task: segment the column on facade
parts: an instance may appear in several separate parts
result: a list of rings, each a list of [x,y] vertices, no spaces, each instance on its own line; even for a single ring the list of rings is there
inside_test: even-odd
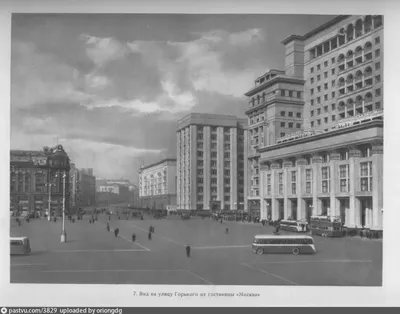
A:
[[[356,188],[359,184],[359,169],[355,168],[359,165],[358,161],[361,156],[361,151],[355,146],[349,147],[349,168],[350,186],[350,190],[349,194],[350,196],[349,209],[348,216],[346,212],[346,226],[351,228],[356,226],[361,228],[361,208],[360,199],[356,197]]]
[[[313,193],[313,201],[312,216],[316,216],[321,214],[321,201],[318,197],[319,188],[320,184],[320,174],[321,170],[322,156],[318,155],[319,154],[314,154],[312,157],[312,163],[313,187],[312,185]]]
[[[237,209],[238,207],[238,172],[237,149],[237,141],[238,136],[237,132],[237,128],[231,128],[230,131],[230,206],[231,210],[233,209]]]
[[[287,219],[291,214],[291,202],[288,198],[288,189],[290,188],[291,184],[290,182],[291,178],[289,170],[292,166],[292,161],[290,160],[284,160],[282,166],[283,164],[283,182],[284,202],[284,215],[283,219]]]
[[[275,221],[276,220],[278,220],[279,216],[279,205],[278,207],[276,196],[278,190],[279,192],[279,186],[278,188],[279,182],[277,177],[278,175],[278,169],[280,169],[280,165],[277,161],[273,161],[270,166],[271,170],[271,219]]]
[[[340,214],[340,207],[339,209],[340,204],[337,198],[336,197],[338,190],[339,179],[337,161],[341,160],[340,159],[340,152],[336,151],[331,151],[330,154],[330,215],[333,216],[339,216]]]
[[[260,161],[259,178],[259,187],[260,207],[260,219],[265,219],[266,214],[266,203],[265,199],[266,195],[266,177],[267,173],[262,167],[262,165]]]
[[[203,209],[210,209],[211,193],[211,152],[210,153],[211,147],[211,133],[210,126],[205,126],[203,129],[203,179]]]
[[[218,127],[217,130],[217,193],[218,197],[216,198],[220,201],[221,207],[221,209],[224,209],[224,140],[223,127]]]
[[[304,191],[303,187],[305,186],[305,167],[307,163],[305,158],[303,157],[299,157],[296,159],[297,175],[296,189],[297,195],[297,220],[305,219],[306,217],[306,210],[305,205],[306,207],[305,201],[302,197],[303,191]]]
[[[372,229],[377,230],[383,230],[383,221],[382,217],[383,213],[383,142],[376,142],[372,144],[372,188],[373,188],[372,192],[373,198],[372,203]]]
[[[248,201],[247,197],[249,196],[249,170],[248,172],[249,166],[248,154],[249,148],[248,135],[248,131],[246,128],[244,131],[244,189],[243,187],[244,195],[243,201],[244,203],[244,211],[248,213]]]
[[[181,164],[182,166],[181,159],[181,146],[180,135],[180,131],[178,131],[177,134],[177,165],[176,169],[177,175],[177,188],[176,192],[177,196],[177,208],[180,209],[182,208],[180,206],[181,202]],[[140,186],[140,190],[141,192],[141,188]]]
[[[197,125],[191,125],[190,128],[190,155],[188,159],[189,160],[188,165],[189,173],[188,173],[190,185],[188,189],[189,198],[188,203],[188,209],[196,209],[197,197],[198,193],[197,192],[198,181],[197,172],[197,158],[198,160],[197,151]],[[204,187],[204,182],[203,185]]]

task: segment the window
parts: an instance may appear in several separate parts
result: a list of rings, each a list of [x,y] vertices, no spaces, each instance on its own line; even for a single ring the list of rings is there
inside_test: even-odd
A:
[[[380,55],[380,49],[376,49],[378,50],[375,50],[375,57],[379,57]]]
[[[317,125],[321,125],[321,120],[319,118],[317,121]]]
[[[375,40],[375,44],[379,44],[380,42],[380,37],[376,37]]]
[[[296,176],[297,172],[296,171],[292,171],[291,174],[291,186],[292,194],[296,194]]]
[[[217,138],[216,134],[212,134],[211,136],[211,140],[216,140]]]
[[[329,193],[330,191],[330,168],[328,167],[323,167],[321,168],[322,172],[322,193]]]
[[[378,63],[375,63],[375,70],[379,70],[380,68],[380,62],[376,62]]]
[[[297,93],[297,98],[301,98],[301,92],[299,90]]]
[[[340,165],[339,168],[340,187],[340,192],[349,192],[350,187],[349,183],[349,165]]]
[[[328,123],[328,117],[325,117],[324,119],[324,123]]]
[[[203,157],[203,152],[202,151],[198,151],[197,154],[198,157]]]
[[[213,184],[217,184],[217,178],[211,178],[211,183]]]
[[[319,63],[317,66],[317,70],[320,70],[321,66]]]
[[[325,105],[324,110],[325,113],[328,112],[328,106],[326,106]]]
[[[284,128],[285,126],[285,122],[281,122],[280,126]]]
[[[328,100],[328,95],[326,95],[328,94],[324,95],[324,99],[325,101]]]
[[[198,140],[203,140],[203,134],[202,133],[198,133],[197,136]]]
[[[331,60],[331,63],[335,63],[335,58],[334,56]]]
[[[227,168],[224,172],[225,177],[226,176],[230,176],[230,170],[228,169]]]
[[[310,90],[310,94],[313,95],[314,93],[314,89],[312,87]]]
[[[331,83],[331,87],[334,87],[335,85],[335,80],[332,80]]]
[[[335,121],[336,120],[336,116],[334,115],[332,115],[331,118],[332,121]]]
[[[297,112],[296,115],[297,118],[301,118],[301,113],[299,112]]]
[[[325,61],[324,63],[324,67],[327,67],[328,65],[328,61]]]
[[[326,83],[325,82],[324,87],[325,90],[328,89],[328,83]]]
[[[328,76],[328,72],[326,72],[328,71],[324,72],[324,78],[327,78]]]
[[[331,74],[334,75],[335,75],[335,69],[334,67],[331,71]]]
[[[321,90],[321,86],[318,86],[317,89],[319,93]]]
[[[314,67],[311,67],[310,69],[310,73],[314,73]]]
[[[381,89],[379,88],[375,90],[375,97],[379,97],[381,94]]]
[[[314,121],[311,121],[310,125],[312,126],[310,127],[314,127]]]
[[[320,81],[321,77],[320,75],[317,75],[317,81]]]
[[[225,178],[224,181],[225,184],[230,184],[230,179],[229,178]]]
[[[279,189],[279,194],[283,194],[283,173],[279,173],[278,175]]]
[[[285,111],[281,111],[280,115],[283,116],[285,116]]]
[[[306,169],[306,192],[307,194],[311,194],[312,192],[312,183],[313,179],[312,174],[312,169]]]
[[[296,125],[297,126],[295,127],[300,129],[301,127],[301,123],[297,123]]]
[[[321,113],[321,108],[318,108],[317,111],[317,115],[320,115]]]
[[[333,112],[336,108],[336,105],[335,104],[331,104],[331,108]]]
[[[313,105],[314,105],[314,100],[312,100],[314,99],[310,100],[310,104]]]
[[[320,104],[321,102],[321,97],[317,97],[317,103]]]
[[[230,157],[230,153],[226,152],[224,154],[224,158],[227,159],[231,158]]]
[[[227,168],[231,167],[230,166],[230,162],[229,161],[225,161],[224,163],[224,167]]]
[[[203,184],[203,178],[198,178],[197,181],[199,184]]]
[[[197,190],[198,193],[203,193],[203,187],[201,186],[202,187],[198,187]]]
[[[284,98],[285,94],[285,90],[281,90],[281,96],[283,96]]]
[[[375,77],[375,83],[379,83],[381,81],[381,77],[382,76],[378,75],[376,76]]]
[[[293,112],[289,112],[288,115],[289,117],[293,117]]]
[[[289,97],[292,97],[292,91],[289,91]]]
[[[197,147],[199,148],[203,148],[203,143],[201,142],[202,143],[197,143]]]
[[[212,160],[211,163],[211,167],[216,167],[217,166],[217,162],[214,160]],[[202,163],[203,165],[203,162]]]
[[[360,181],[361,191],[372,191],[372,162],[370,161],[368,162],[366,162],[360,163]]]
[[[332,94],[332,98],[335,98],[335,92],[333,90]]]
[[[283,133],[282,131],[280,134],[280,137],[284,137],[285,135],[284,131]]]
[[[217,175],[217,170],[216,169],[212,169],[211,171],[211,175]]]
[[[288,127],[291,128],[293,128],[293,123],[288,123]]]

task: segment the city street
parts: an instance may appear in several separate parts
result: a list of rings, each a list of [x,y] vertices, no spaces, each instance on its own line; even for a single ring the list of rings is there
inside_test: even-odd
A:
[[[252,253],[251,246],[254,235],[272,233],[274,228],[251,224],[231,222],[220,223],[211,219],[193,218],[189,220],[183,220],[175,216],[170,216],[166,219],[155,220],[145,216],[145,220],[118,220],[114,215],[109,225],[120,228],[120,235],[116,238],[113,232],[107,232],[105,225],[109,216],[101,216],[95,224],[88,224],[89,216],[85,215],[83,220],[73,223],[66,221],[67,243],[60,244],[61,218],[56,222],[49,222],[45,220],[34,220],[19,227],[12,223],[11,236],[28,236],[31,240],[32,254],[28,256],[11,256],[11,283],[20,283],[144,284],[233,285],[343,285],[380,286],[382,278],[382,241],[362,239],[358,237],[334,239],[315,237],[317,255],[265,255],[259,256]],[[147,237],[150,224],[156,228],[151,241]],[[187,259],[185,247],[188,243],[192,248],[192,256]],[[136,243],[131,242],[132,232],[136,234]],[[229,234],[224,233],[228,226]]]

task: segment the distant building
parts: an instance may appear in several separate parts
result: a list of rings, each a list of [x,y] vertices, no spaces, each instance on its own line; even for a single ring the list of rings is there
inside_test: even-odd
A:
[[[71,191],[70,198],[72,207],[74,211],[78,208],[96,205],[96,178],[93,174],[93,168],[76,169],[75,164],[72,164],[70,175],[71,183]]]
[[[116,203],[129,202],[130,196],[129,188],[131,185],[130,181],[122,179],[121,180],[115,179],[96,179],[96,192],[99,203],[108,204]]]
[[[70,190],[69,186],[70,182],[69,172],[70,168],[70,161],[68,156],[61,145],[58,145],[53,148],[45,147],[41,151],[10,150],[10,210],[21,213],[22,212],[30,213],[35,211],[43,215],[47,214],[50,203],[52,213],[60,214],[62,212],[63,200],[63,176],[65,173],[65,208],[67,212],[70,208],[69,196]]]
[[[210,210],[247,210],[245,199],[247,195],[247,169],[244,164],[247,157],[247,119],[240,119],[235,116],[210,114],[191,113],[178,121],[177,136],[177,208],[193,210],[199,209]]]
[[[176,205],[176,158],[168,158],[146,166],[142,166],[139,171],[139,187],[140,207],[147,208],[165,209],[167,205]]]

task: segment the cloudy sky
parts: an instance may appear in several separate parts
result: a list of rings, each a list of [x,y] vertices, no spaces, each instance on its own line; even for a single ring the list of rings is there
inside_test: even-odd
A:
[[[176,156],[176,120],[190,112],[204,112],[244,116],[247,102],[243,94],[253,86],[254,79],[271,68],[283,69],[284,63],[284,48],[280,41],[292,34],[303,34],[331,19],[334,16],[280,15],[63,15],[14,14],[12,18],[11,101],[11,149],[39,149],[44,146],[53,146],[58,142],[64,146],[73,162],[79,167],[92,167],[98,177],[127,178],[137,182],[137,171],[142,159],[147,164],[163,157]]]

